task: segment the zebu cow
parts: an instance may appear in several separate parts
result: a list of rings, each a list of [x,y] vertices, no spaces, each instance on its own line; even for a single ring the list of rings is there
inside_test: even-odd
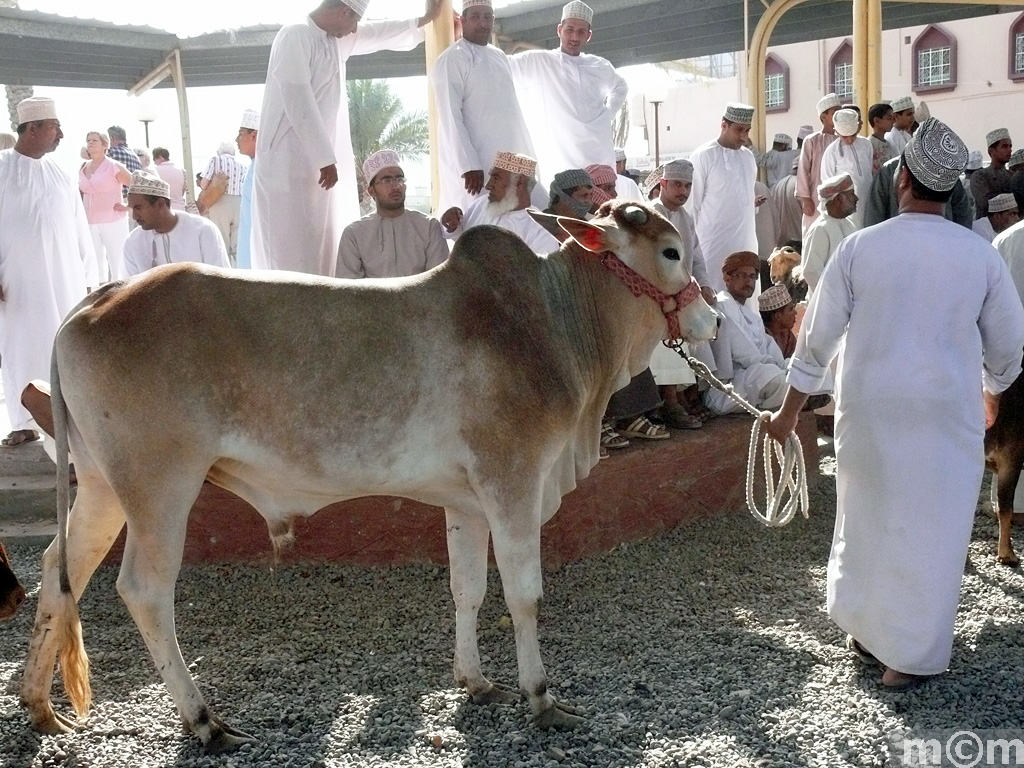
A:
[[[1024,459],[1024,373],[1001,394],[997,418],[985,434],[986,465],[994,473],[997,486],[997,511],[999,523],[999,536],[997,552],[998,562],[1015,568],[1020,563],[1012,545],[1011,534],[1015,496]]]
[[[580,720],[549,693],[536,630],[541,594],[540,527],[599,459],[599,427],[609,396],[648,365],[653,347],[676,322],[689,340],[712,338],[717,319],[680,263],[683,244],[670,222],[635,202],[607,205],[593,222],[559,220],[572,238],[550,257],[536,257],[515,235],[494,227],[473,228],[459,240],[448,263],[413,278],[349,281],[286,274],[236,273],[190,264],[164,267],[98,290],[71,313],[57,335],[52,376],[54,419],[58,442],[58,537],[44,556],[39,606],[23,679],[22,700],[36,729],[57,733],[71,725],[49,702],[54,660],[60,653],[62,676],[77,715],[84,716],[89,706],[88,670],[75,601],[127,519],[127,541],[117,586],[188,729],[214,750],[251,740],[213,716],[186,668],[174,636],[173,596],[190,509],[205,478],[249,501],[266,519],[275,545],[288,539],[292,520],[336,501],[372,494],[403,496],[445,508],[456,622],[455,679],[476,702],[511,702],[517,697],[490,682],[481,671],[476,638],[477,615],[486,587],[489,536],[515,629],[520,688],[541,727],[574,725]],[[66,488],[69,442],[80,487],[68,520]]]
[[[2,540],[0,540],[0,621],[5,621],[14,617],[25,600],[25,591],[19,582],[10,565]]]

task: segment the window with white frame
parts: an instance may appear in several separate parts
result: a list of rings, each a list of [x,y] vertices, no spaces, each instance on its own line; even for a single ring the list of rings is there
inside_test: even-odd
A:
[[[951,50],[949,46],[933,47],[918,50],[918,86],[940,86],[951,82]]]
[[[853,85],[853,64],[844,62],[838,63],[834,66],[834,91],[839,98],[844,99],[848,99],[853,97],[854,90]]]
[[[765,80],[765,104],[767,109],[779,108],[785,106],[785,75],[780,73],[776,73],[766,75]]]
[[[955,36],[941,25],[936,24],[927,26],[914,41],[912,51],[913,72],[912,88],[915,93],[946,92],[954,90],[957,85],[957,41]]]
[[[1021,75],[1024,75],[1024,32],[1019,32],[1015,34],[1015,38],[1014,73]]]

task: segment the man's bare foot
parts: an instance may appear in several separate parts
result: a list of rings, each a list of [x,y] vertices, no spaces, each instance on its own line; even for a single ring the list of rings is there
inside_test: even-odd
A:
[[[4,438],[0,442],[3,447],[15,447],[27,443],[33,442],[39,439],[39,435],[36,431],[29,429],[24,430],[15,430],[11,432]]]
[[[905,689],[917,686],[929,679],[930,676],[924,675],[914,675],[901,672],[891,668],[886,668],[882,676],[882,684],[889,688],[896,689]]]

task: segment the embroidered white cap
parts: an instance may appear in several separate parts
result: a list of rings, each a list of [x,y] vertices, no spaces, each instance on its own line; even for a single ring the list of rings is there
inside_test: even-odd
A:
[[[374,179],[380,172],[386,168],[393,168],[400,169],[400,158],[397,152],[389,149],[382,149],[372,154],[364,161],[362,166],[363,176],[368,185],[372,183]]]
[[[138,194],[150,196],[155,196],[170,199],[170,189],[169,184],[160,178],[140,171],[135,171],[132,175],[132,180],[128,192],[130,194]]]
[[[343,0],[341,1],[361,17],[364,15],[370,0]]]
[[[829,93],[819,99],[816,106],[817,112],[820,115],[831,109],[841,106],[841,99],[834,93]]]
[[[536,160],[526,155],[503,151],[499,151],[495,157],[492,167],[508,171],[510,173],[533,176],[536,170],[537,164]]]
[[[902,96],[892,101],[891,106],[894,113],[896,113],[914,109],[914,103],[912,97],[908,96]]]
[[[260,113],[258,111],[251,109],[247,109],[243,112],[240,124],[241,128],[252,130],[258,130],[259,128]]]
[[[857,133],[860,120],[859,115],[855,110],[843,108],[839,110],[834,114],[833,119],[835,131],[841,136],[848,137]]]
[[[561,18],[563,22],[568,19],[573,18],[584,20],[588,25],[593,23],[594,12],[590,6],[580,0],[574,0],[563,6]]]
[[[17,106],[17,112],[19,125],[30,122],[49,119],[58,119],[56,113],[55,102],[50,98],[39,96],[33,96],[20,101]]]
[[[1017,209],[1017,204],[1015,196],[1011,193],[1001,193],[991,198],[988,203],[988,213],[998,213]]]

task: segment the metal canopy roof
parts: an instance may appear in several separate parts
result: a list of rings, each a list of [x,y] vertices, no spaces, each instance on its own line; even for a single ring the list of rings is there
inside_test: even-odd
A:
[[[185,82],[188,87],[264,83],[271,44],[278,28],[273,26],[252,27],[185,38],[157,29],[70,18],[19,9],[0,8],[0,84],[129,89],[164,61],[170,52],[179,47]],[[617,66],[664,61],[743,50],[743,0],[589,0],[595,11],[594,38],[586,51],[604,57]],[[552,48],[557,45],[555,30],[564,0],[526,0],[497,11],[500,43],[507,49],[519,46]],[[774,45],[852,34],[851,3],[847,0],[808,0],[783,16],[771,38]],[[896,2],[883,5],[883,26],[887,29],[947,21],[997,13],[1001,6]],[[346,69],[350,79],[399,77],[424,74],[425,65],[422,47],[410,52],[384,52],[351,58]],[[766,8],[757,0],[750,0],[748,26],[751,33]],[[160,86],[172,87],[167,79]]]

